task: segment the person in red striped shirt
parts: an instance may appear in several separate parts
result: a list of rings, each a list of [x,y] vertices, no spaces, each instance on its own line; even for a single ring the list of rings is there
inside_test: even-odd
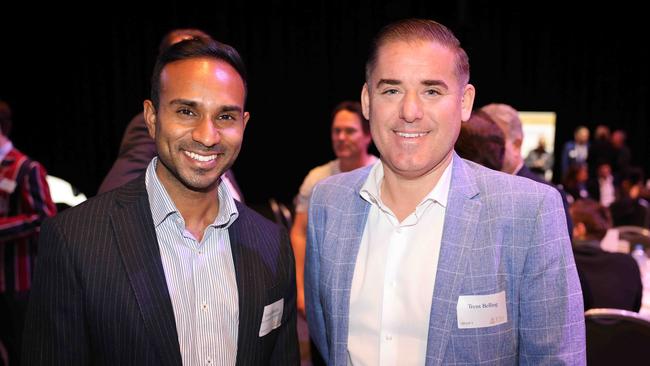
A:
[[[0,100],[0,339],[7,351],[8,364],[19,364],[20,346],[28,293],[31,286],[31,274],[36,252],[39,228],[43,220],[56,214],[56,207],[51,198],[46,179],[47,173],[41,164],[33,160],[15,148],[8,136],[12,127],[11,109],[7,103]]]

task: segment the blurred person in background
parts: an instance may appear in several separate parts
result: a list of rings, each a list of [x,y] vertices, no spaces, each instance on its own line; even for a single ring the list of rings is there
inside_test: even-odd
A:
[[[482,110],[473,111],[468,121],[462,123],[459,135],[454,147],[455,150],[460,157],[470,160],[494,170],[501,171],[505,152],[505,142],[504,133],[494,121]]]
[[[32,271],[37,253],[37,246],[40,226],[44,219],[56,215],[56,206],[52,200],[46,179],[47,173],[41,164],[33,160],[14,147],[9,137],[12,126],[12,113],[9,105],[0,99],[0,276],[0,338],[7,351],[9,365],[19,365],[22,334],[28,297],[32,279]]]
[[[612,223],[608,210],[597,202],[591,199],[579,199],[570,206],[570,211],[574,224],[572,243],[575,260],[582,288],[585,311],[592,308],[614,308],[638,312],[641,306],[643,287],[639,267],[634,259],[628,254],[607,252],[601,249],[601,241],[611,227]]]
[[[304,263],[307,234],[308,211],[310,198],[314,187],[320,180],[339,173],[349,171],[372,164],[377,161],[377,157],[369,153],[368,149],[372,142],[368,120],[363,116],[360,103],[356,101],[344,101],[335,106],[332,112],[331,137],[332,147],[337,159],[312,169],[305,178],[295,200],[295,217],[291,232],[291,240],[296,260],[296,266],[298,293],[297,302],[298,310],[304,317],[305,313],[304,296]]]
[[[509,105],[500,103],[491,103],[481,108],[503,131],[505,138],[505,149],[503,165],[501,171],[510,174],[531,179],[537,182],[552,186],[560,193],[565,214],[569,236],[571,235],[572,227],[572,222],[568,210],[567,194],[561,189],[555,186],[531,171],[524,163],[521,151],[524,137],[522,123],[516,109]]]
[[[525,164],[532,172],[536,174],[541,178],[547,181],[552,170],[553,166],[553,154],[552,154],[546,150],[546,140],[543,136],[539,136],[538,144],[536,148],[530,151],[525,160]]]
[[[587,162],[589,151],[589,138],[590,134],[588,128],[584,126],[578,126],[574,131],[574,139],[566,142],[563,146],[561,157],[561,176],[564,177],[567,173],[570,167],[577,164],[586,164]]]

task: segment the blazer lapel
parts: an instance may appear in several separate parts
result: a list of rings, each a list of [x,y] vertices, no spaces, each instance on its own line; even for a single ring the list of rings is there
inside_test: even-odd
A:
[[[328,299],[331,303],[328,307],[334,316],[336,323],[331,325],[332,335],[330,339],[330,347],[334,347],[334,356],[335,364],[347,362],[347,344],[349,324],[349,311],[352,282],[358,254],[370,208],[370,204],[361,197],[359,193],[372,167],[365,167],[365,174],[360,175],[358,180],[351,186],[353,190],[351,200],[346,211],[338,217],[340,221],[335,223],[338,240],[333,241],[337,246],[337,253],[333,269],[333,279],[329,293],[336,294]]]
[[[262,253],[256,251],[255,235],[253,232],[258,226],[245,206],[236,201],[239,216],[229,228],[229,237],[235,270],[238,294],[239,316],[237,351],[237,359],[236,364],[244,364],[252,352],[259,352],[258,343],[262,315],[261,310],[265,305],[267,289],[266,287],[269,276],[258,261]]]
[[[442,362],[451,330],[458,325],[455,321],[456,306],[468,260],[470,250],[476,234],[481,205],[479,200],[475,198],[479,192],[471,172],[464,162],[454,152],[451,183],[444,225],[430,316],[428,337],[426,365],[438,365]]]
[[[168,290],[147,194],[144,182],[144,174],[118,191],[116,196],[117,206],[110,214],[111,221],[121,255],[151,340],[160,357],[160,361],[165,365],[178,365],[182,364],[173,308]]]

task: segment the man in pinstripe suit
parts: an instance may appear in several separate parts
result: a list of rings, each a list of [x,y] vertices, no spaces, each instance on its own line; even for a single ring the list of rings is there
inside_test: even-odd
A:
[[[294,260],[286,232],[233,199],[220,177],[232,164],[238,155],[249,113],[245,111],[246,81],[244,66],[236,50],[222,43],[192,39],[177,43],[158,57],[152,79],[152,99],[144,102],[145,120],[159,155],[149,165],[145,174],[134,181],[68,211],[44,225],[34,288],[30,301],[23,354],[27,365],[67,365],[90,364],[123,365],[291,365],[299,362],[296,328],[296,297]]]
[[[316,186],[310,203],[305,284],[306,306],[310,333],[328,365],[422,365],[459,364],[468,365],[563,364],[578,365],[586,363],[582,298],[559,194],[555,189],[529,180],[496,172],[460,158],[453,150],[462,122],[470,117],[475,91],[469,80],[469,61],[457,38],[444,25],[428,20],[410,19],[392,24],[380,31],[366,67],[366,80],[361,96],[364,114],[370,121],[371,133],[382,159],[371,166],[327,178]]]

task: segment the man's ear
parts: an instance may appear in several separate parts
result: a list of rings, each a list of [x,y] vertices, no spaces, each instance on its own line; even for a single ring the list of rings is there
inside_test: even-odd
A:
[[[472,84],[468,84],[464,87],[461,102],[461,121],[466,122],[470,118],[472,110],[475,97],[475,88]]]
[[[145,100],[143,104],[144,110],[145,123],[151,138],[155,140],[156,132],[156,125],[157,121],[156,110],[151,100]]]
[[[244,130],[250,118],[250,113],[247,111],[245,111],[243,116],[243,120]]]
[[[361,94],[361,100],[362,112],[367,121],[368,119],[369,121],[369,95],[368,84],[364,83]]]

